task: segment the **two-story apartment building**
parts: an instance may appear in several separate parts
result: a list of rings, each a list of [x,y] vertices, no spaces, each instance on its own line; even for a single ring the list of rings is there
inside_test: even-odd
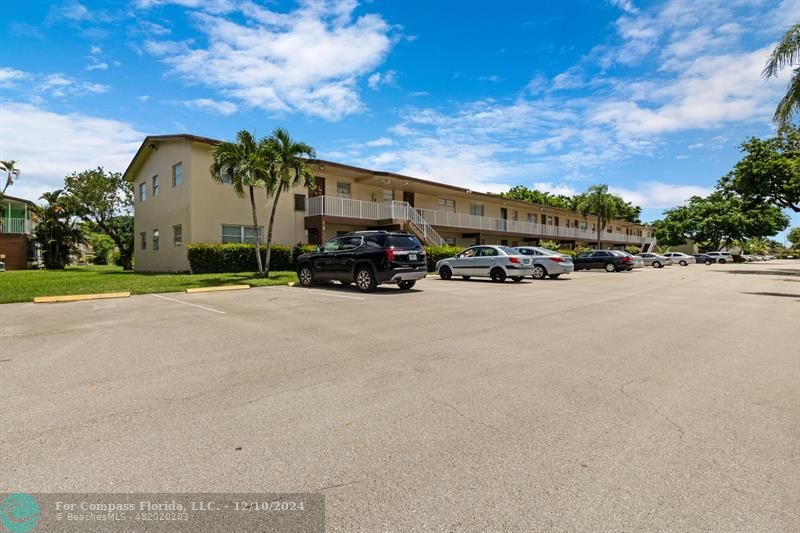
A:
[[[310,161],[317,183],[315,191],[297,187],[282,195],[276,215],[274,242],[287,245],[303,242],[319,244],[343,232],[367,229],[403,229],[414,232],[427,243],[466,246],[478,243],[518,245],[553,240],[566,247],[597,245],[595,221],[571,211],[514,200],[422,179],[321,160]],[[249,198],[237,198],[230,185],[216,183],[210,178],[211,148],[220,141],[191,135],[147,136],[124,175],[134,186],[135,202],[136,269],[144,271],[183,271],[189,269],[184,244],[191,242],[254,242],[257,237],[253,231]],[[650,227],[614,220],[603,233],[602,244],[608,248],[644,244],[650,237]],[[267,199],[263,190],[256,190],[259,225],[258,237],[262,239],[271,207],[271,199]]]
[[[22,270],[27,268],[30,259],[34,254],[34,245],[30,237],[33,231],[34,225],[31,217],[32,213],[33,202],[20,198],[4,195],[0,201],[0,262],[4,263],[6,270]]]

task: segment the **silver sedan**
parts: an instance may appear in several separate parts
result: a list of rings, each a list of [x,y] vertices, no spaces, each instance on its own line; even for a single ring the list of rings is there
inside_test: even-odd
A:
[[[652,253],[640,253],[636,255],[641,258],[642,258],[645,266],[651,266],[655,268],[662,268],[665,266],[672,265],[672,260],[669,258],[658,254]]]
[[[521,246],[516,248],[519,252],[532,258],[533,262],[533,273],[532,275],[534,279],[542,279],[549,276],[552,279],[556,279],[563,274],[568,274],[574,272],[574,265],[570,256],[566,255],[544,248],[532,246]]]
[[[472,277],[490,277],[493,281],[502,282],[509,278],[516,282],[522,281],[523,277],[532,275],[533,268],[531,258],[523,255],[515,249],[506,246],[484,245],[479,245],[468,248],[455,257],[443,259],[437,262],[436,271],[442,280],[448,280],[455,276],[460,276],[466,280]]]

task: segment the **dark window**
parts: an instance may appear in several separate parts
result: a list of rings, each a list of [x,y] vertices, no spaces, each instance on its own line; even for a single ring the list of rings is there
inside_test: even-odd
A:
[[[294,211],[305,211],[306,207],[305,205],[306,201],[305,195],[299,194],[294,194]]]
[[[350,250],[355,249],[361,246],[362,242],[362,237],[354,236],[339,238],[340,244],[340,250]]]
[[[507,255],[519,255],[519,253],[516,249],[504,246],[501,246],[500,249]]]
[[[379,235],[372,235],[364,237],[364,243],[367,247],[374,248],[383,248],[385,240],[383,236]]]
[[[390,247],[400,249],[416,249],[421,248],[421,245],[417,239],[417,238],[411,235],[389,235],[387,239],[387,245]]]
[[[477,255],[479,257],[492,257],[497,256],[499,255],[497,250],[493,248],[487,247],[483,247],[485,248],[480,248]]]
[[[334,252],[340,249],[341,238],[337,238],[329,241],[325,243],[322,247],[322,252]]]

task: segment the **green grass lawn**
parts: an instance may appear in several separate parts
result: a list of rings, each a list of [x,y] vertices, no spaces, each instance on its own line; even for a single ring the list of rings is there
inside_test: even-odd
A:
[[[129,291],[133,294],[139,294],[182,291],[187,288],[237,284],[247,284],[253,286],[283,285],[296,280],[296,273],[287,271],[271,272],[267,279],[257,277],[255,273],[202,274],[178,274],[125,272],[118,266],[87,266],[85,267],[69,267],[62,271],[52,270],[33,270],[0,272],[0,303],[25,302],[30,301],[37,296],[47,296]]]

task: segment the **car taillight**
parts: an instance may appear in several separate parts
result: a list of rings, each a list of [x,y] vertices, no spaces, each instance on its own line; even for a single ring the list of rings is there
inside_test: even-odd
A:
[[[516,264],[520,263],[520,258],[518,257],[513,256],[509,256],[509,261]]]
[[[561,257],[552,256],[548,258],[551,259],[549,260],[556,262],[563,262],[565,259]]]
[[[623,257],[623,262],[630,262],[632,261],[631,258],[627,257]]]
[[[395,250],[391,248],[387,248],[389,249],[386,249],[386,255],[388,260],[391,261],[395,261],[396,257],[395,256]]]

